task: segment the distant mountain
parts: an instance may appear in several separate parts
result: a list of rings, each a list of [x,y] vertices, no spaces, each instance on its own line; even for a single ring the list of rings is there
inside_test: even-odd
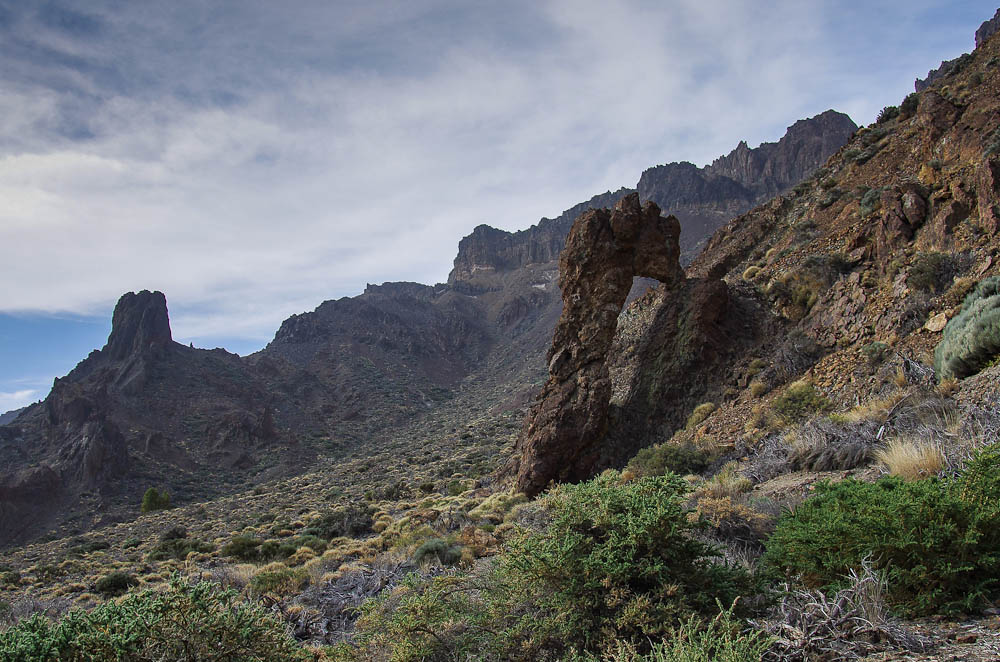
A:
[[[252,484],[307,471],[318,458],[344,456],[432,411],[464,388],[504,393],[492,408],[523,409],[544,375],[546,351],[562,307],[557,281],[558,259],[572,222],[586,209],[609,207],[634,190],[625,188],[596,196],[526,230],[510,233],[481,225],[462,241],[446,284],[389,283],[369,286],[361,295],[325,302],[313,311],[287,318],[266,348],[248,357],[184,346],[172,340],[165,296],[158,292],[128,293],[117,303],[109,341],[56,383],[45,401],[24,409],[12,423],[0,426],[0,547],[47,535],[68,535],[134,516],[143,493],[151,486],[168,490],[176,504],[206,499]],[[693,251],[713,229],[775,191],[784,190],[816,169],[857,127],[844,115],[830,111],[793,125],[782,139],[750,150],[745,143],[704,169],[688,164],[661,165],[642,173],[638,192],[682,219],[682,245]]]
[[[0,425],[5,425],[9,423],[14,421],[20,413],[26,409],[25,407],[17,409],[8,411],[0,415]]]

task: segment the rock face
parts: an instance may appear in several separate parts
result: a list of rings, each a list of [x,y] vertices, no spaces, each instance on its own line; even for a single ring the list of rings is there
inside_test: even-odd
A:
[[[556,328],[549,358],[549,378],[516,446],[517,464],[511,468],[518,490],[535,496],[551,481],[578,480],[590,476],[598,462],[601,442],[606,431],[611,392],[607,355],[613,340],[618,317],[635,276],[647,276],[669,285],[684,278],[679,263],[679,223],[674,217],[662,218],[655,203],[640,204],[638,194],[629,194],[611,210],[591,210],[580,216],[571,230],[560,259],[560,286],[565,307]]]
[[[975,33],[975,47],[978,48],[988,39],[1000,29],[1000,10],[999,8],[993,18],[985,21]]]
[[[112,320],[112,330],[105,349],[111,359],[120,360],[132,354],[138,354],[160,347],[169,346],[172,340],[165,295],[161,292],[151,292],[144,290],[138,293],[128,293],[122,296],[115,308]]]
[[[812,118],[798,121],[789,128],[777,143],[763,143],[753,150],[743,141],[728,155],[720,157],[704,168],[698,168],[689,163],[673,163],[648,169],[642,173],[637,188],[642,200],[652,200],[665,211],[677,216],[681,223],[682,264],[690,263],[712,233],[731,219],[773,196],[787,190],[816,170],[853,135],[858,128],[846,114],[829,110]]]

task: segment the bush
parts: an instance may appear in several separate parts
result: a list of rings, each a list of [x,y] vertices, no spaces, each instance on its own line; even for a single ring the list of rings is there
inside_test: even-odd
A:
[[[627,468],[632,473],[638,476],[660,476],[670,472],[681,475],[702,473],[707,467],[709,462],[708,454],[691,444],[673,444],[669,442],[641,449],[630,461]]]
[[[325,514],[310,523],[301,533],[316,536],[328,541],[338,537],[358,537],[372,532],[374,510],[370,505],[352,504]]]
[[[103,577],[96,582],[95,586],[95,590],[105,597],[114,597],[125,593],[131,588],[139,585],[139,582],[135,576],[124,572],[113,572]]]
[[[710,401],[699,405],[694,409],[687,420],[685,429],[690,430],[700,424],[716,409],[716,405]]]
[[[609,660],[613,662],[760,662],[772,645],[772,638],[765,633],[755,630],[746,631],[743,623],[729,610],[722,610],[711,622],[693,616],[660,642],[654,643],[650,652],[644,655],[639,653],[633,645],[619,644],[611,656],[589,657],[585,660]]]
[[[907,277],[907,285],[916,290],[926,292],[937,292],[943,289],[951,280],[953,276],[954,261],[952,257],[946,254],[938,252],[921,253],[916,256],[911,264]]]
[[[260,560],[260,548],[263,543],[263,541],[247,536],[236,536],[221,549],[221,555],[230,557],[247,562],[254,562]]]
[[[875,459],[883,463],[887,468],[890,474],[908,480],[913,480],[930,477],[941,471],[945,464],[945,459],[943,454],[935,443],[903,438],[892,439],[884,448],[875,452]]]
[[[442,565],[453,566],[460,562],[462,557],[462,551],[461,546],[451,544],[447,541],[439,538],[435,538],[424,543],[417,549],[414,555],[414,562],[419,564],[431,557],[436,557]]]
[[[919,102],[919,95],[915,92],[907,95],[904,99],[899,108],[900,117],[903,119],[913,116],[916,112]]]
[[[365,604],[356,632],[357,650],[340,652],[350,659],[370,659],[372,650],[392,660],[463,659],[473,654],[484,659],[524,660],[555,659],[578,652],[600,653],[623,641],[642,652],[694,616],[716,617],[719,599],[730,605],[738,595],[751,591],[747,572],[711,561],[717,551],[690,535],[695,526],[683,508],[688,485],[675,475],[642,478],[623,484],[619,473],[610,471],[591,481],[575,485],[560,485],[543,498],[550,520],[544,531],[513,536],[485,577],[451,574],[425,580],[415,575],[391,594]]]
[[[174,527],[161,534],[159,542],[148,555],[149,560],[158,561],[171,559],[184,560],[191,552],[202,553],[212,552],[214,545],[197,539],[191,539],[187,537],[187,531],[182,527]]]
[[[1000,465],[995,455],[981,460],[982,467],[951,483],[934,478],[909,482],[890,475],[872,484],[848,479],[837,484],[820,483],[815,495],[781,518],[767,545],[766,562],[772,567],[800,576],[809,587],[837,587],[852,568],[856,569],[869,557],[875,567],[887,573],[889,602],[906,615],[924,615],[936,612],[949,613],[974,610],[1000,595],[1000,520],[996,500],[994,477],[981,481],[979,477],[996,475]]]
[[[258,595],[270,594],[279,596],[290,595],[300,590],[308,581],[308,574],[304,568],[290,568],[280,563],[272,563],[260,569],[253,577],[249,585],[251,590]]]
[[[773,400],[772,407],[777,414],[790,423],[796,423],[804,420],[814,413],[818,413],[829,409],[831,405],[828,399],[824,396],[810,383],[803,381],[799,381],[792,384],[780,395]]]
[[[898,107],[890,105],[883,108],[877,115],[875,123],[877,124],[881,124],[895,118],[900,115],[900,110]]]
[[[959,314],[949,321],[943,332],[942,339],[934,350],[935,369],[939,379],[962,378],[977,373],[1000,355],[1000,277],[995,276],[982,280],[966,298]]]
[[[874,366],[884,362],[888,356],[890,352],[889,348],[887,344],[879,341],[874,341],[865,345],[861,349],[862,353],[865,357],[869,365]]]
[[[141,504],[141,512],[146,513],[159,510],[169,509],[171,506],[170,495],[165,491],[161,492],[155,488],[151,487],[144,494]]]
[[[122,601],[107,603],[89,612],[73,610],[55,624],[38,614],[5,631],[0,631],[0,662],[88,662],[92,660],[127,660],[131,662],[159,662],[163,660],[238,662],[253,660],[260,662],[281,662],[310,659],[305,651],[289,636],[283,623],[261,606],[242,601],[237,593],[206,582],[190,586],[175,577],[165,593],[149,590],[127,596]]]

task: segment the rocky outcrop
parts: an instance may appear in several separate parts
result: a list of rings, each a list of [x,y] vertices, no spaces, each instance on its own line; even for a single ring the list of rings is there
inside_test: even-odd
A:
[[[538,224],[528,229],[512,233],[483,225],[477,226],[472,233],[460,241],[453,268],[448,278],[448,285],[457,291],[467,294],[476,294],[502,289],[502,283],[497,275],[534,264],[540,264],[557,261],[565,242],[566,236],[575,219],[586,210],[611,207],[633,190],[622,188],[617,191],[600,194],[585,202],[573,206],[554,219],[542,218]]]
[[[560,258],[560,285],[564,305],[549,355],[549,377],[517,443],[515,464],[508,470],[514,475],[517,489],[535,496],[551,481],[581,480],[593,474],[601,455],[600,445],[606,431],[611,389],[606,357],[613,341],[618,316],[635,276],[646,276],[671,285],[684,278],[679,263],[679,223],[674,217],[661,218],[659,208],[651,202],[641,206],[637,193],[624,197],[612,210],[594,210],[582,214],[574,224]]]
[[[165,295],[161,292],[151,292],[144,290],[138,293],[127,293],[121,297],[114,310],[112,322],[112,331],[103,350],[111,360],[120,360],[130,355],[144,353],[157,348],[169,346],[172,340]]]
[[[985,21],[975,33],[975,47],[978,48],[988,39],[994,34],[1000,30],[1000,10],[999,8],[993,18]]]
[[[640,197],[654,202],[663,210],[679,218],[682,229],[681,239],[682,265],[690,262],[713,232],[733,218],[767,199],[792,187],[817,169],[853,135],[858,128],[846,114],[829,110],[812,118],[798,121],[789,128],[777,143],[763,143],[752,150],[744,140],[726,156],[720,157],[702,169],[688,163],[674,163],[650,168],[643,172],[637,187]]]

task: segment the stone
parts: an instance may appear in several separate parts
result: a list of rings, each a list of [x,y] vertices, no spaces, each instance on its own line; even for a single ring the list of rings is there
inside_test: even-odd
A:
[[[926,323],[923,328],[933,333],[939,333],[947,326],[948,319],[945,313],[941,312],[931,317]]]
[[[162,292],[151,292],[144,290],[138,293],[127,292],[119,300],[114,311],[112,321],[112,330],[107,343],[102,351],[107,353],[108,357],[115,360],[123,359],[131,355],[143,353],[155,347],[170,346],[172,339],[165,296]]]
[[[614,336],[617,320],[635,276],[654,278],[670,288],[685,277],[679,263],[679,223],[675,217],[661,217],[659,208],[651,202],[640,205],[638,194],[631,194],[619,201],[612,212],[606,209],[585,212],[574,223],[560,258],[560,284],[564,308],[555,330],[549,357],[549,377],[516,443],[513,461],[505,471],[515,479],[516,489],[534,497],[551,482],[575,481],[591,477],[601,453],[600,444],[607,429],[611,390],[607,358]]]

